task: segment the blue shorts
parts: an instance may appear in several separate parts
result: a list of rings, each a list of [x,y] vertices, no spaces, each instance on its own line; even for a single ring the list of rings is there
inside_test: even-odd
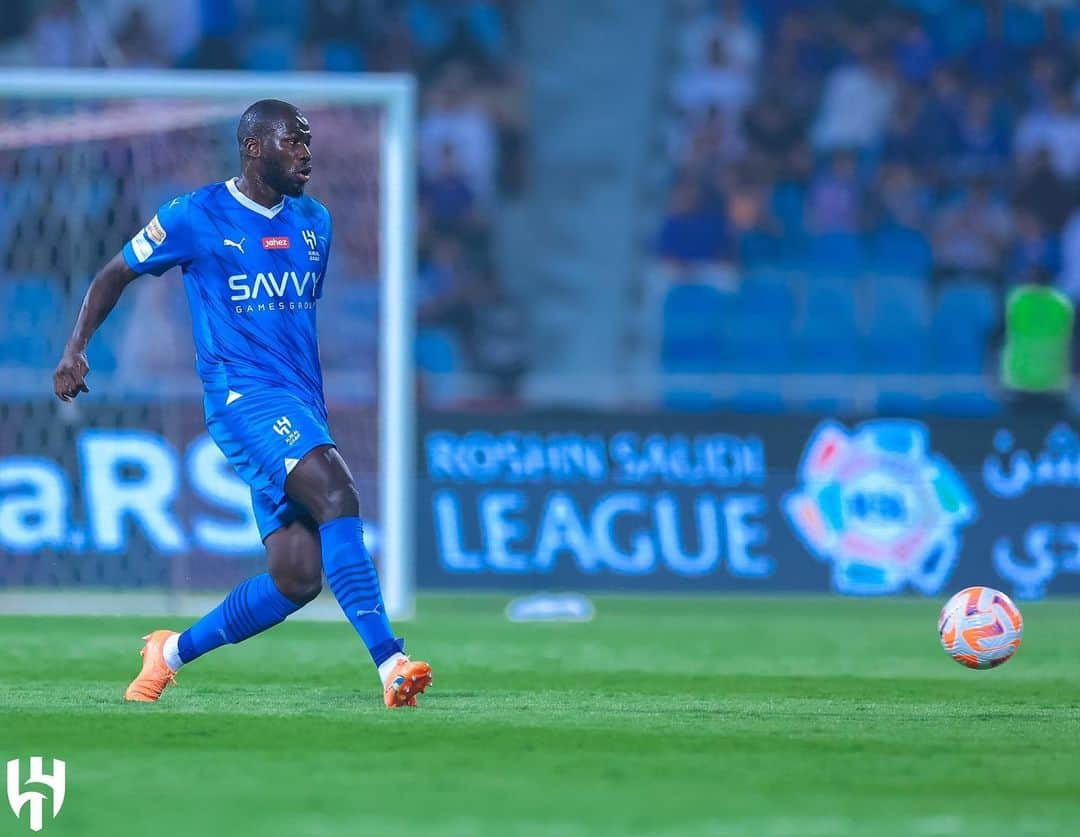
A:
[[[286,496],[285,482],[288,475],[303,456],[318,446],[334,444],[322,406],[309,403],[294,394],[284,391],[261,390],[239,394],[232,392],[207,392],[204,401],[207,428],[211,437],[241,478],[250,486],[254,513],[261,538],[307,514],[306,510]]]

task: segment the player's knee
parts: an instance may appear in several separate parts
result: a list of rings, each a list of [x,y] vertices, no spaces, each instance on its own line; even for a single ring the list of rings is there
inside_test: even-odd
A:
[[[321,564],[315,567],[295,566],[290,568],[286,571],[279,571],[272,574],[273,579],[280,592],[287,598],[299,605],[306,604],[318,596],[322,589],[322,577]]]
[[[359,517],[359,495],[355,485],[350,482],[343,487],[331,489],[326,495],[321,523],[343,517]]]

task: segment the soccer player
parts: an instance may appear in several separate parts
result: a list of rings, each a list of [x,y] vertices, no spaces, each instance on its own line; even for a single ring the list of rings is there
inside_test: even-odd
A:
[[[181,265],[192,317],[197,367],[204,386],[206,424],[211,437],[250,487],[254,512],[268,557],[268,572],[243,581],[213,610],[182,633],[158,629],[144,637],[142,670],[124,693],[128,701],[156,701],[181,667],[225,643],[239,643],[283,621],[321,592],[323,572],[346,616],[366,645],[382,679],[386,707],[412,706],[431,681],[430,665],[407,658],[387,619],[375,568],[363,542],[357,490],[329,432],[316,334],[316,301],[321,298],[332,236],[331,216],[321,203],[303,194],[312,172],[310,123],[295,106],[276,99],[253,103],[240,118],[237,133],[241,163],[241,176],[205,187],[167,202],[95,277],[86,294],[72,334],[54,374],[54,392],[64,402],[88,391],[86,346],[129,283],[142,274],[159,274]]]

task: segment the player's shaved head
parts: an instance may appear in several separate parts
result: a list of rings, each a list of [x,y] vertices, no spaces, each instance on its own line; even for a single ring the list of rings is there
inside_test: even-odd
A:
[[[277,130],[288,127],[293,120],[303,129],[308,129],[308,121],[297,107],[285,101],[273,99],[258,100],[248,107],[241,116],[237,129],[237,139],[243,155],[246,139],[253,138],[262,141]]]
[[[287,102],[274,99],[264,99],[251,104],[240,117],[237,133],[243,180],[246,186],[259,190],[259,183],[273,191],[268,200],[275,195],[300,196],[311,174],[311,151],[312,134],[308,120],[297,107]]]

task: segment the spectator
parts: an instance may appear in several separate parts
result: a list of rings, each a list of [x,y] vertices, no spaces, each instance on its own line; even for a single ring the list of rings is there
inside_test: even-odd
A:
[[[1018,208],[1036,215],[1046,228],[1056,231],[1061,230],[1076,201],[1076,188],[1062,180],[1054,171],[1048,148],[1042,148],[1022,162],[1017,172],[1014,203]]]
[[[807,229],[817,235],[841,232],[846,233],[857,233],[862,207],[863,188],[858,176],[856,156],[845,151],[834,154],[827,168],[812,179],[807,200]]]
[[[920,138],[922,159],[936,162],[955,155],[960,151],[960,122],[967,105],[965,92],[955,71],[948,66],[939,66],[932,75],[930,92],[924,101],[915,128],[916,134]]]
[[[1043,149],[1048,150],[1052,168],[1057,176],[1064,180],[1074,180],[1080,173],[1080,115],[1069,91],[1062,86],[1054,94],[1050,111],[1031,110],[1021,120],[1016,131],[1015,146],[1021,162]]]
[[[69,67],[88,66],[97,62],[99,56],[93,45],[93,40],[88,37],[76,0],[52,0],[46,5],[46,10],[31,29],[32,60],[35,65]]]
[[[672,140],[672,157],[681,164],[684,170],[706,176],[717,167],[741,158],[746,148],[740,133],[738,123],[735,116],[711,104],[704,112],[694,117],[684,124],[677,127],[677,132]]]
[[[670,266],[679,269],[694,265],[704,265],[730,261],[731,249],[726,220],[720,211],[704,203],[701,187],[693,180],[685,179],[678,182],[673,189],[670,206],[660,232],[657,250],[659,257]]]
[[[703,65],[686,70],[676,81],[674,95],[677,104],[689,119],[699,118],[710,106],[737,116],[749,102],[753,93],[753,83],[746,69],[738,64],[729,54],[724,41],[714,37],[708,44],[706,60]]]
[[[942,210],[934,227],[933,242],[935,268],[944,276],[979,276],[998,279],[1007,254],[1013,227],[1013,221],[1007,207],[991,193],[988,183],[984,180],[977,180],[964,190],[959,199]]]
[[[446,230],[460,230],[472,219],[475,203],[473,192],[462,174],[456,157],[455,146],[449,143],[444,143],[439,168],[421,183],[421,194],[424,205],[430,214],[432,222],[439,228]]]
[[[918,85],[926,84],[936,64],[936,53],[932,40],[917,15],[912,14],[901,18],[898,27],[899,31],[893,50],[894,61],[902,78],[908,82]]]
[[[705,15],[687,28],[684,39],[685,60],[690,67],[697,67],[709,63],[709,57],[718,42],[726,55],[730,57],[732,64],[741,69],[748,78],[755,74],[761,55],[761,36],[746,14],[744,3],[739,0],[723,0],[718,15]]]
[[[492,198],[495,184],[497,140],[495,128],[490,115],[483,105],[480,97],[473,87],[474,76],[463,64],[448,65],[441,79],[435,82],[428,98],[428,105],[420,123],[419,134],[419,153],[422,172],[429,176],[438,172],[443,163],[444,150],[447,145],[452,146],[454,156],[460,165],[463,176],[479,202],[486,205]]]
[[[916,165],[922,163],[925,159],[924,135],[921,130],[920,113],[922,104],[914,95],[902,96],[891,116],[884,135],[881,152],[882,158],[889,162]]]
[[[982,174],[995,172],[1002,165],[1009,151],[1009,137],[994,112],[994,101],[986,91],[977,91],[969,98],[957,127],[958,152],[957,163],[964,174]]]
[[[895,226],[917,229],[924,228],[933,203],[933,193],[912,166],[900,162],[883,165],[877,173],[877,188],[872,191],[877,205],[871,210],[875,226]]]
[[[475,369],[491,377],[494,382],[496,396],[500,398],[513,398],[517,396],[521,379],[528,369],[527,334],[528,324],[524,315],[524,308],[508,297],[495,280],[489,269],[477,284],[472,300],[473,318],[469,347]]]
[[[1045,278],[1056,276],[1059,270],[1059,255],[1056,241],[1034,213],[1022,212],[1017,215],[1017,232],[1010,263],[1009,284],[1022,284],[1033,283],[1046,284]]]
[[[1071,298],[1075,301],[1080,301],[1080,208],[1070,216],[1064,228],[1061,238],[1061,270],[1057,279],[1058,287]]]
[[[151,29],[150,22],[142,7],[132,8],[115,36],[116,46],[123,56],[126,65],[135,68],[152,68],[166,66],[169,61],[169,55],[160,48],[159,40]]]
[[[761,98],[750,107],[744,115],[743,126],[743,133],[750,149],[773,159],[785,159],[802,144],[805,127],[787,101],[777,91],[768,96]]]
[[[882,139],[897,97],[897,89],[890,63],[880,47],[865,35],[858,35],[853,44],[853,59],[832,72],[827,79],[820,109],[812,131],[813,145],[820,150],[859,149],[876,147]]]

